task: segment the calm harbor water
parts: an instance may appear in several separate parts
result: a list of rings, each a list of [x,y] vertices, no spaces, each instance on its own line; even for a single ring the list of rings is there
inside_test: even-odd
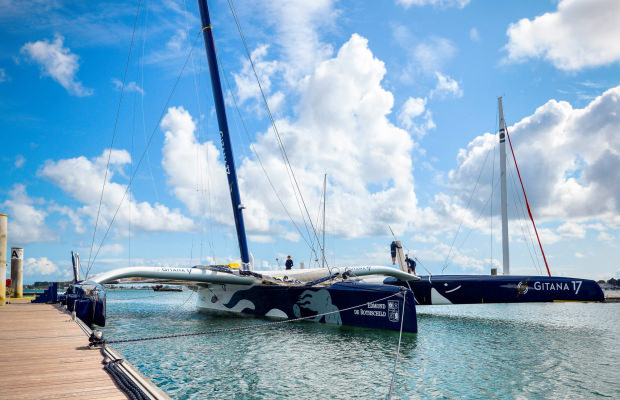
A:
[[[558,303],[554,304],[503,304],[418,307],[419,334],[403,336],[394,389],[393,398],[476,398],[533,399],[620,398],[620,303]],[[398,341],[398,333],[333,327],[309,323],[294,323],[226,333],[112,345],[144,374],[175,399],[351,399],[379,399],[387,397]],[[269,322],[263,319],[214,317],[195,312],[196,295],[190,291],[157,293],[145,290],[108,291],[107,327],[102,330],[108,340],[194,332]]]

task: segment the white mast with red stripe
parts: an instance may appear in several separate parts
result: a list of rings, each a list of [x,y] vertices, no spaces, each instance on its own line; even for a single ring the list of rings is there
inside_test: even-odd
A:
[[[503,275],[510,275],[509,258],[508,230],[506,182],[506,150],[505,146],[507,137],[511,152],[523,193],[527,210],[535,232],[548,275],[551,276],[550,270],[548,264],[542,245],[534,220],[526,193],[516,159],[503,113],[502,97],[498,97],[499,121],[500,160],[501,182],[501,201],[502,223],[503,266]]]

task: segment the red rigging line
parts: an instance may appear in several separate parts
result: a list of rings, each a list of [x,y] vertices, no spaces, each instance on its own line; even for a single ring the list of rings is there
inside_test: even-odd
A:
[[[549,277],[551,277],[551,274],[542,245],[534,220],[524,186],[522,180],[513,148],[510,137],[508,131],[507,124],[505,127],[506,136],[507,136],[516,169],[522,189],[524,196],[527,209],[530,218],[534,228],[538,242]]]

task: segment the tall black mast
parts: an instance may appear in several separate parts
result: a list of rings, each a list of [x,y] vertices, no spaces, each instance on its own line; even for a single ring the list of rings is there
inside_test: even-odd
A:
[[[242,212],[244,207],[241,202],[229,132],[218,67],[213,36],[213,32],[206,0],[198,0],[202,23],[202,27],[210,73],[213,93],[219,127],[227,174],[233,210],[243,269],[249,269],[250,262],[243,216]]]

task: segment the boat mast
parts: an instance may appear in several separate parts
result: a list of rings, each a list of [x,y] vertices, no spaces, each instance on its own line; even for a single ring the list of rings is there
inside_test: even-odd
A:
[[[229,131],[223,97],[219,72],[215,50],[212,28],[207,4],[206,0],[198,0],[202,24],[202,30],[204,38],[209,67],[213,93],[220,133],[221,142],[223,150],[235,222],[242,264],[242,269],[248,270],[250,265],[250,260],[244,223],[243,214],[243,209],[245,208],[241,202]]]
[[[322,237],[323,241],[322,250],[322,268],[325,268],[325,215],[326,207],[325,209],[326,199],[326,172],[324,175],[323,200],[323,233]]]
[[[509,258],[509,247],[508,228],[507,205],[507,195],[506,172],[506,151],[505,144],[506,140],[505,123],[503,112],[502,97],[498,97],[499,121],[499,131],[500,153],[501,204],[502,224],[502,237],[503,259],[503,275],[510,275]]]

